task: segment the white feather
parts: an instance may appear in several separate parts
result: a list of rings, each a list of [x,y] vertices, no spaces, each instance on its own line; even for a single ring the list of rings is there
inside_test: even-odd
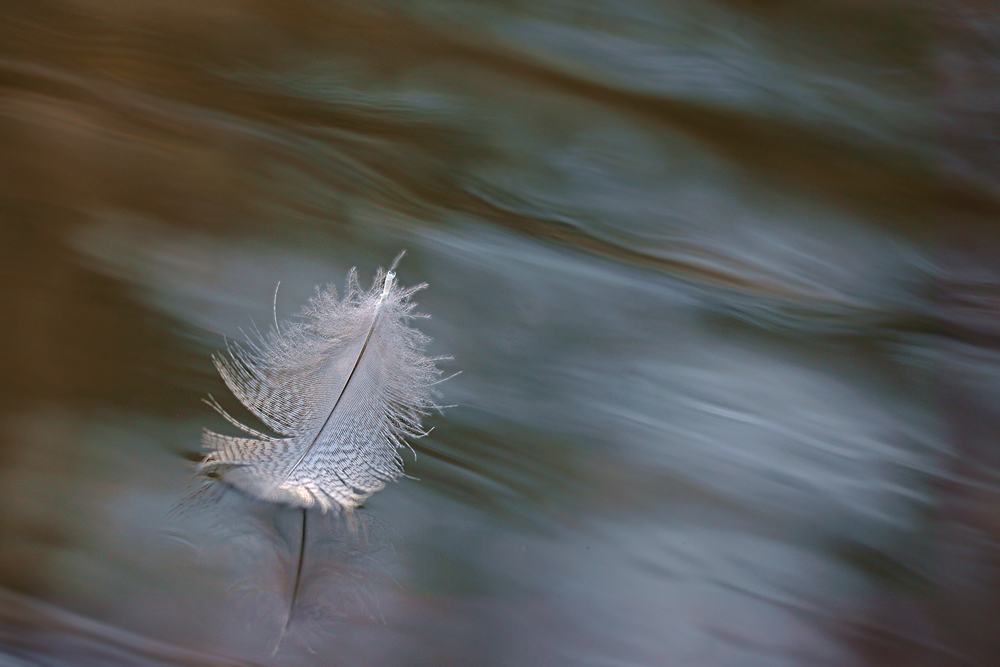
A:
[[[234,437],[206,430],[202,441],[207,457],[199,467],[201,473],[214,475],[251,496],[298,507],[323,509],[353,508],[403,473],[399,448],[406,445],[404,438],[424,436],[420,420],[435,406],[430,396],[441,372],[423,352],[430,339],[408,324],[416,316],[411,296],[427,285],[401,289],[395,281],[394,265],[387,274],[380,269],[369,292],[362,291],[354,268],[348,274],[346,296],[339,300],[335,288],[319,291],[296,320],[284,323],[260,342],[231,347],[228,355],[215,355],[214,363],[233,394],[276,435],[266,435],[230,417],[214,400],[210,404],[249,437]]]

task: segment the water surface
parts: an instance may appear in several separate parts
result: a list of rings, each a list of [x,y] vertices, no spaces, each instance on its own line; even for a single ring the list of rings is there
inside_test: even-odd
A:
[[[868,2],[337,2],[317,0],[178,2],[7,2],[0,23],[0,367],[0,587],[0,663],[96,665],[988,665],[999,652],[1000,541],[998,287],[1000,15],[989,3]],[[365,283],[404,248],[399,280],[430,285],[418,298],[433,355],[452,355],[432,433],[404,453],[408,477],[375,495],[354,518],[316,515],[300,617],[274,657],[293,569],[301,517],[216,490],[190,499],[202,429],[227,427],[201,400],[210,394],[233,407],[210,355],[298,312],[318,284],[338,284],[355,265]]]

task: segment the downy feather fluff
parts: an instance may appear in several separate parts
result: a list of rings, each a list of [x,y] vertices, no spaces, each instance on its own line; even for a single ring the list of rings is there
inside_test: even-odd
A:
[[[231,345],[228,354],[212,358],[227,386],[241,403],[277,435],[266,435],[232,418],[213,399],[209,404],[249,437],[236,437],[205,430],[202,443],[207,456],[198,468],[201,473],[215,476],[253,497],[306,509],[352,509],[403,473],[399,449],[406,445],[404,438],[425,436],[420,420],[435,405],[430,396],[441,372],[424,352],[429,338],[408,324],[416,316],[411,296],[427,284],[402,289],[395,281],[395,262],[387,273],[380,268],[369,291],[361,290],[355,268],[348,273],[346,295],[340,300],[333,286],[317,292],[296,320],[283,323],[267,336],[243,346]]]

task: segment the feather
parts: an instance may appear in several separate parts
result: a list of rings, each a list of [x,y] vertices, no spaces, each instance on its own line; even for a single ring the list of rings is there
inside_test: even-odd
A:
[[[251,498],[302,509],[300,545],[285,623],[273,651],[276,655],[292,623],[303,580],[309,510],[344,510],[347,518],[366,498],[403,474],[403,463],[399,452],[409,438],[423,438],[422,417],[436,406],[431,397],[441,374],[435,363],[448,357],[428,358],[423,351],[431,339],[409,325],[412,319],[427,316],[414,313],[413,295],[427,284],[402,289],[396,282],[395,268],[404,253],[400,254],[387,272],[379,268],[369,292],[361,289],[355,268],[348,273],[346,295],[340,300],[334,287],[318,291],[296,319],[279,325],[275,314],[275,328],[270,334],[229,346],[228,355],[213,355],[214,364],[233,395],[275,435],[261,432],[233,418],[212,398],[206,402],[246,435],[234,437],[205,429],[201,443],[205,454],[197,473],[223,482]]]
[[[340,300],[334,287],[318,291],[297,319],[275,327],[274,331],[247,346],[231,345],[228,355],[216,355],[212,360],[229,389],[240,402],[276,435],[267,435],[235,420],[213,400],[209,404],[247,436],[235,437],[206,430],[202,440],[207,456],[198,468],[201,473],[218,478],[245,493],[260,499],[307,509],[352,509],[404,473],[399,449],[407,445],[405,439],[426,436],[420,421],[435,405],[431,397],[441,372],[424,351],[430,339],[410,325],[415,304],[410,298],[427,284],[402,289],[397,283],[394,270],[401,254],[386,273],[380,268],[370,291],[362,291],[355,268],[348,273],[346,295]]]

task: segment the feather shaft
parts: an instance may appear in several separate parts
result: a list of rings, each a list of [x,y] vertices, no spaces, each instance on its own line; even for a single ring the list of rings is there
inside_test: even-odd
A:
[[[322,433],[333,417],[344,395],[351,383],[365,354],[381,313],[382,305],[393,283],[395,272],[389,271],[386,276],[382,294],[379,299],[371,326],[368,331],[364,342],[342,390],[319,430],[308,446],[303,452],[281,482],[285,483],[293,470],[298,467],[319,440]]]

